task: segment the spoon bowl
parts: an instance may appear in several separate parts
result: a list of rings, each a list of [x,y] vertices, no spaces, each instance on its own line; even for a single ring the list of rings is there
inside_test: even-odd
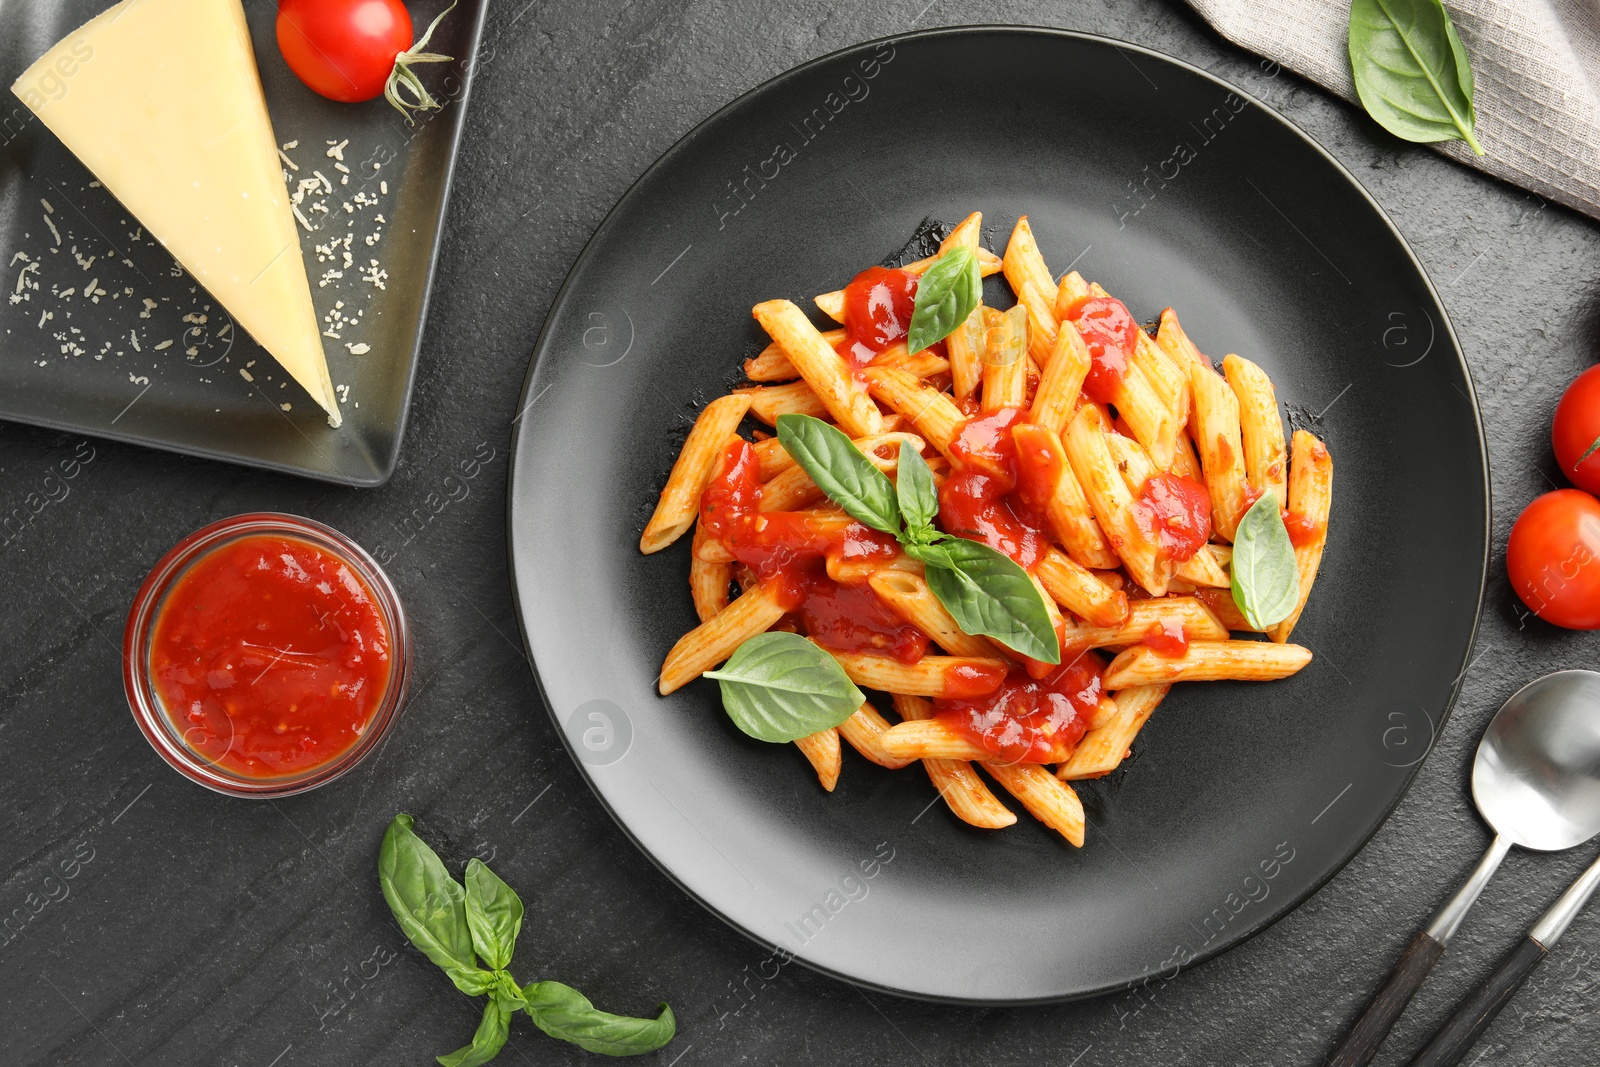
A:
[[[1472,776],[1472,792],[1481,816],[1497,833],[1522,848],[1541,851],[1565,850],[1600,834],[1600,673],[1586,670],[1566,670],[1541,677],[1515,692],[1491,721],[1478,748]]]

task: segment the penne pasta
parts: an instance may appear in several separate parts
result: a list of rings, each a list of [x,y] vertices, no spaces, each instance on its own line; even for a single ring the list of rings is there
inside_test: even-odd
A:
[[[1090,365],[1090,354],[1076,328],[1059,330],[1035,394],[1029,416],[1030,422],[1046,427],[1058,435],[1063,432],[1074,412]]]
[[[736,390],[734,395],[749,397],[749,414],[770,426],[775,426],[779,415],[792,413],[803,414],[824,419],[830,418],[830,414],[817,396],[806,382],[799,381],[780,385],[746,387]]]
[[[931,697],[970,697],[993,691],[1003,679],[1007,670],[1007,662],[998,658],[925,655],[915,663],[905,664],[889,657],[865,653],[830,652],[856,685],[888,692]]]
[[[965,401],[975,393],[982,379],[984,343],[984,307],[980,304],[945,340],[954,397],[958,402]]]
[[[795,744],[813,767],[823,788],[830,793],[834,790],[842,767],[842,759],[839,732],[835,727],[795,740]]]
[[[898,758],[888,753],[882,745],[882,737],[891,728],[890,724],[870,702],[864,704],[848,719],[837,728],[839,735],[868,760],[891,770],[898,770],[908,765],[915,760]]]
[[[1156,471],[1153,463],[1136,442],[1116,434],[1106,436],[1106,444],[1131,494],[1138,498],[1146,482]],[[1225,587],[1231,584],[1228,577],[1214,559],[1211,546],[1207,544],[1200,547],[1190,559],[1174,562],[1174,578],[1195,586]],[[1173,583],[1169,581],[1168,592],[1175,591]]]
[[[1052,547],[1047,549],[1035,569],[1035,576],[1053,602],[1096,625],[1117,626],[1126,619],[1131,606],[1126,593],[1108,585],[1094,574],[1057,549]]]
[[[1223,373],[1239,404],[1243,456],[1248,484],[1258,492],[1273,492],[1280,507],[1287,507],[1288,458],[1282,424],[1274,388],[1268,376],[1256,364],[1230,353],[1223,359]]]
[[[1084,809],[1076,793],[1068,784],[1037,764],[1008,764],[986,761],[982,766],[1038,820],[1061,835],[1074,847],[1082,847],[1085,839],[1085,822]]]
[[[930,590],[921,574],[899,569],[878,569],[867,578],[867,583],[875,595],[907,622],[925,634],[949,655],[968,657],[996,657],[1002,654],[995,644],[985,637],[969,635],[960,630],[959,625]]]
[[[1016,816],[998,800],[968,761],[937,758],[924,758],[922,762],[932,783],[953,814],[970,825],[988,829],[999,829],[1016,823]],[[925,698],[895,693],[893,700],[896,712],[906,721],[920,721],[932,718],[932,708]]]
[[[753,308],[753,316],[783,349],[797,370],[843,431],[853,437],[877,433],[882,429],[881,413],[866,392],[857,386],[843,358],[824,339],[800,309],[790,301],[781,299],[762,302]]]
[[[1046,517],[1051,533],[1075,562],[1090,569],[1112,569],[1120,565],[1119,559],[1111,549],[1074,474],[1059,436],[1046,426],[1024,423],[1013,427],[1012,434],[1017,449],[1019,466],[1027,468],[1031,476],[1047,480],[1053,476],[1053,485],[1045,505]]]
[[[1248,487],[1243,457],[1238,400],[1223,378],[1208,367],[1195,362],[1190,369],[1194,397],[1195,437],[1205,481],[1211,501],[1213,530],[1231,543],[1246,506]]]
[[[955,459],[950,450],[958,429],[965,417],[949,396],[917,379],[905,371],[892,368],[868,368],[865,374],[871,393],[909,421],[917,433],[954,463]]]
[[[1028,337],[1031,332],[1026,316],[1013,314],[1017,309],[1003,313],[984,307],[985,329],[985,342],[983,358],[981,411],[990,412],[1004,408],[1019,408],[1025,406],[1030,363],[1024,356],[1028,347]]]
[[[1307,431],[1299,430],[1293,434],[1293,452],[1288,489],[1291,535],[1294,541],[1299,584],[1299,596],[1296,608],[1290,615],[1270,631],[1274,642],[1285,642],[1306,605],[1319,568],[1326,542],[1328,518],[1331,506],[1332,462],[1324,443]]]
[[[668,653],[664,662],[658,688],[662,696],[675,691],[727,659],[744,641],[766,631],[786,613],[773,586],[758,583],[721,611],[680,638]]]
[[[1047,292],[1030,282],[1019,293],[1019,306],[1023,309],[1028,326],[1028,337],[1027,352],[1034,367],[1043,368],[1048,364],[1056,343],[1060,327],[1054,315],[1051,299]]]
[[[1133,686],[1182,681],[1268,681],[1290,676],[1302,668],[1313,658],[1310,650],[1297,645],[1245,640],[1191,642],[1182,656],[1162,657],[1147,646],[1136,645],[1119,654],[1106,669],[1102,682],[1109,691]]]
[[[755,442],[752,446],[760,467],[759,476],[764,483],[783,471],[795,466],[795,461],[783,447],[781,441],[774,436]]]
[[[1095,726],[1087,732],[1073,752],[1071,758],[1057,769],[1057,776],[1065,781],[1101,777],[1115,769],[1126,756],[1134,738],[1169,691],[1170,684],[1153,684],[1122,689],[1115,694],[1115,713],[1105,722]]]
[[[708,621],[728,605],[732,574],[732,561],[714,561],[701,558],[702,542],[706,540],[703,529],[697,525],[694,537],[694,550],[691,554],[689,577],[691,595],[698,617],[702,623]]]
[[[1009,239],[1002,261],[1002,270],[1013,291],[1020,296],[1029,283],[1035,286],[1041,294],[1055,294],[1057,287],[1036,242],[1028,217],[1024,215],[1017,220]],[[1054,322],[1055,316],[1052,305],[1049,318]]]
[[[789,360],[781,345],[773,341],[755,357],[744,360],[746,377],[756,382],[777,382],[793,380],[799,376],[799,372]],[[846,331],[841,328],[821,332],[821,336],[832,346],[845,339]]]
[[[1172,573],[1171,562],[1160,559],[1156,547],[1140,528],[1133,511],[1133,499],[1109,451],[1104,414],[1095,404],[1085,404],[1073,419],[1063,441],[1073,470],[1110,545],[1127,566],[1130,575],[1152,596],[1163,596]]]
[[[694,522],[698,512],[701,493],[710,480],[724,449],[750,407],[750,399],[741,393],[719,398],[706,406],[697,418],[679,453],[653,513],[641,536],[640,551],[647,554],[661,551],[682,536]]]
[[[949,234],[940,242],[939,255],[943,255],[958,245],[965,245],[976,253],[979,249],[979,240],[981,235],[982,219],[982,212],[972,212],[951,230]]]
[[[1063,659],[1070,659],[1085,650],[1095,648],[1122,648],[1140,643],[1153,636],[1165,635],[1191,641],[1227,641],[1229,630],[1200,600],[1190,597],[1163,597],[1129,602],[1127,616],[1121,625],[1078,627],[1067,631]]]

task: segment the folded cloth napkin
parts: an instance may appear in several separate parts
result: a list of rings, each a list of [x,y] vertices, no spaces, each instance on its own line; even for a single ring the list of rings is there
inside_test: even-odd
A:
[[[1600,7],[1591,0],[1445,0],[1447,8],[1468,51],[1475,78],[1476,134],[1486,153],[1478,157],[1461,141],[1432,145],[1447,156],[1600,219]],[[1348,0],[1187,0],[1224,37],[1305,76],[1349,100],[1356,101],[1348,50]]]

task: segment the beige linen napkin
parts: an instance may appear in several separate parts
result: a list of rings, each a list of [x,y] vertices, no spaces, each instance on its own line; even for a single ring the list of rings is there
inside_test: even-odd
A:
[[[1584,0],[1445,0],[1470,57],[1476,84],[1477,135],[1487,154],[1478,157],[1461,141],[1434,145],[1443,154],[1600,219],[1600,6]],[[1241,46],[1269,58],[1352,101],[1356,100],[1347,49],[1348,0],[1187,0],[1219,33]]]

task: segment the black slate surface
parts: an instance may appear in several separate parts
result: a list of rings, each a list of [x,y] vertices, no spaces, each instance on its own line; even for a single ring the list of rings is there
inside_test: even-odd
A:
[[[376,845],[390,815],[407,809],[454,866],[481,855],[529,901],[516,967],[523,977],[567,980],[613,1011],[644,1012],[664,998],[678,1011],[680,1035],[653,1063],[1313,1064],[1320,1061],[1404,944],[1488,844],[1464,785],[1480,728],[1517,685],[1551,669],[1591,665],[1600,642],[1525,618],[1503,579],[1504,538],[1522,505],[1558,480],[1548,443],[1548,416],[1566,381],[1593,361],[1600,240],[1595,223],[1386,136],[1363,116],[1299,79],[1221,42],[1184,7],[1161,2],[792,4],[514,0],[491,9],[400,471],[385,489],[360,492],[11,425],[0,426],[0,843],[0,1047],[8,1064],[425,1064],[469,1039],[478,1013],[390,927],[374,878]],[[762,953],[681,895],[626,841],[582,784],[543,711],[521,650],[507,587],[503,496],[508,430],[532,341],[564,272],[612,201],[675,138],[738,93],[795,64],[854,41],[913,28],[974,22],[1041,23],[1110,34],[1163,50],[1229,78],[1291,117],[1351,168],[1392,215],[1442,292],[1471,364],[1492,452],[1496,548],[1480,637],[1461,701],[1406,800],[1363,852],[1302,908],[1235,951],[1172,979],[1104,999],[1044,1009],[956,1010],[866,993],[795,967],[761,969]],[[217,517],[262,507],[307,513],[383,550],[417,627],[417,687],[407,712],[379,757],[341,782],[305,797],[255,804],[211,795],[170,772],[133,729],[120,689],[120,635],[129,600],[151,562],[187,532]],[[1475,1051],[1477,1065],[1588,1064],[1600,1059],[1600,913],[1584,914]],[[1378,1062],[1402,1063],[1591,856],[1512,854]],[[500,1063],[577,1063],[589,1057],[519,1021]]]

